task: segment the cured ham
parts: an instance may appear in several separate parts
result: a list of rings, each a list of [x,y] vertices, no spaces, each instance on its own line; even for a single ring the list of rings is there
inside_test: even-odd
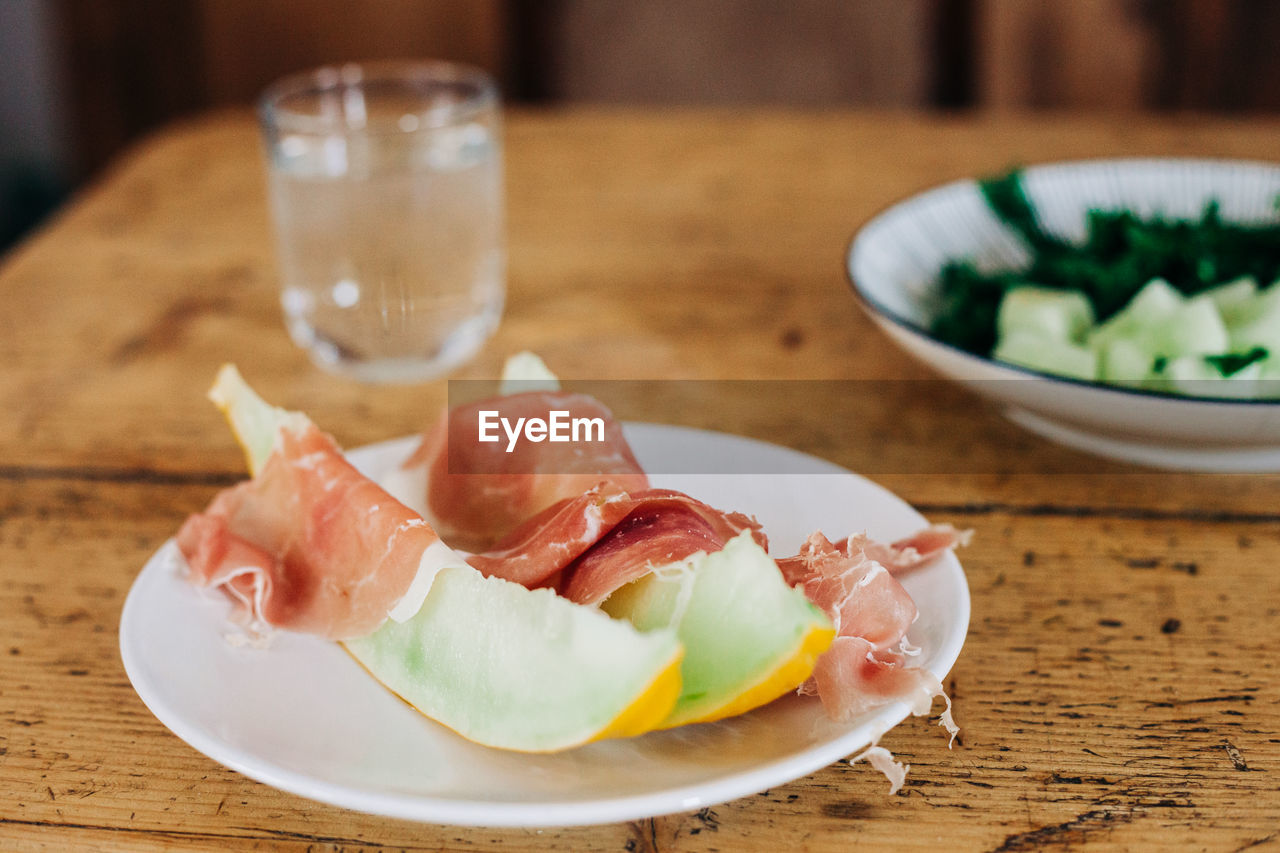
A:
[[[849,720],[862,713],[893,701],[905,701],[916,715],[928,715],[934,698],[943,694],[942,686],[928,670],[908,665],[901,654],[875,650],[870,642],[855,636],[837,635],[832,644],[817,661],[812,677],[798,691],[803,695],[817,695],[830,718],[841,721]]]
[[[864,535],[852,536],[834,545],[820,532],[810,536],[796,556],[779,560],[779,567],[789,584],[801,586],[810,600],[829,614],[839,634],[864,638],[878,651],[898,644],[916,617],[917,610],[908,593],[884,565],[867,554],[885,550],[886,546],[874,542]]]
[[[418,515],[398,502],[349,464],[331,439],[306,420],[279,429],[273,449],[255,478],[220,492],[205,512],[190,516],[176,537],[193,582],[202,587],[222,588],[242,605],[246,617],[256,623],[338,639],[363,636],[377,629],[410,593],[422,570],[461,561],[443,546],[434,530]]]
[[[822,533],[812,534],[796,556],[777,561],[787,582],[801,586],[811,601],[827,613],[837,630],[836,640],[817,662],[812,676],[800,689],[801,694],[818,696],[829,716],[843,721],[891,701],[906,701],[916,715],[928,714],[934,697],[945,694],[939,681],[924,668],[910,666],[903,647],[906,634],[918,612],[908,593],[879,558],[884,557],[901,569],[919,565],[967,540],[968,535],[947,527],[929,528],[903,542],[885,545],[858,534],[833,545]],[[956,734],[948,712],[944,712],[942,724]]]
[[[523,523],[488,552],[469,557],[467,561],[481,572],[532,587],[550,586],[577,604],[598,604],[620,587],[645,575],[654,568],[680,561],[700,551],[716,552],[739,533],[747,530],[763,548],[768,543],[755,520],[739,513],[723,512],[682,493],[658,488],[629,492],[607,482],[573,498],[564,499]]]
[[[449,544],[472,551],[488,549],[526,520],[562,500],[579,496],[605,482],[628,492],[647,489],[649,482],[622,434],[621,426],[603,404],[586,394],[543,390],[518,393],[455,407],[429,431],[405,467],[426,469],[425,515]],[[510,441],[502,434],[499,441],[479,441],[481,412],[496,412],[511,425],[523,418],[548,419],[552,411],[567,412],[567,420],[601,421],[603,440],[555,442],[551,441]]]
[[[495,576],[533,588],[557,585],[562,571],[625,517],[633,504],[627,491],[609,483],[601,483],[575,497],[563,499],[526,520],[488,551],[467,557],[468,562],[487,576]]]
[[[561,593],[573,601],[584,604],[598,604],[623,585],[644,575],[654,568],[681,561],[698,552],[718,552],[732,539],[746,530],[762,548],[767,548],[767,541],[758,523],[743,514],[720,511],[677,491],[652,489],[633,496],[634,506],[630,513],[566,569]]]
[[[906,538],[887,545],[864,538],[859,547],[870,558],[880,563],[893,574],[897,575],[926,564],[942,554],[968,544],[972,536],[972,530],[959,530],[950,524],[939,524],[926,527]]]

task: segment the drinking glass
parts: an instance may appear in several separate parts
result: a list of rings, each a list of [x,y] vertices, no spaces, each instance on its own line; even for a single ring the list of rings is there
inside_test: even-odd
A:
[[[260,119],[268,157],[268,181],[277,241],[283,313],[290,334],[321,368],[368,382],[415,382],[433,378],[470,359],[498,326],[505,297],[505,256],[500,103],[494,80],[480,70],[440,61],[334,66],[285,78],[269,87],[260,101]]]

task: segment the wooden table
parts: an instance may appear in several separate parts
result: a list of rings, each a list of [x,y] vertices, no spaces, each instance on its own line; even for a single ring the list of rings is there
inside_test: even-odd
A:
[[[789,412],[740,407],[710,424],[808,450],[872,475],[935,519],[973,527],[977,536],[962,556],[974,598],[968,643],[947,682],[965,735],[954,751],[926,720],[909,719],[883,742],[913,766],[903,793],[889,798],[884,779],[867,766],[837,763],[804,779],[700,812],[602,827],[539,831],[468,829],[397,822],[321,805],[254,783],[198,754],[156,722],[129,686],[116,649],[121,603],[143,561],[220,487],[240,477],[241,457],[202,394],[220,362],[234,359],[269,398],[307,411],[349,447],[420,430],[445,400],[444,382],[412,388],[370,388],[320,374],[288,340],[280,324],[256,131],[246,114],[217,115],[170,129],[132,152],[0,266],[0,661],[0,850],[285,849],[770,850],[900,849],[1027,850],[1079,842],[1158,850],[1181,844],[1215,850],[1280,848],[1280,584],[1280,477],[1158,474],[1065,451],[1015,429],[976,399],[937,383],[890,345],[855,308],[844,285],[843,254],[851,232],[884,205],[931,184],[1020,162],[1115,154],[1188,154],[1280,159],[1280,122],[1070,118],[930,119],[891,114],[543,112],[514,114],[509,122],[510,302],[502,330],[463,376],[492,376],[505,353],[530,347],[568,378],[881,379],[854,403],[823,399],[824,384],[796,385],[802,404]]]

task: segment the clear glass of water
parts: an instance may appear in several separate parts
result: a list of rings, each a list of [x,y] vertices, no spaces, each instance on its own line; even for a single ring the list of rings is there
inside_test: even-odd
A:
[[[260,100],[260,119],[268,156],[268,178],[277,239],[283,313],[291,336],[322,368],[366,382],[418,382],[438,376],[470,359],[499,325],[505,294],[505,256],[500,102],[494,81],[480,70],[441,62],[332,66],[273,83]]]

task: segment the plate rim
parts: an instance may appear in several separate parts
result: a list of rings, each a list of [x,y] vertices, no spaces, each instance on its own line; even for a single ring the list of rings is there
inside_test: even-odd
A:
[[[844,733],[803,750],[717,778],[651,792],[592,800],[494,801],[379,792],[314,777],[250,755],[191,724],[161,694],[157,687],[140,676],[142,664],[136,640],[129,631],[149,576],[162,572],[177,553],[173,537],[152,553],[132,583],[122,610],[118,640],[126,676],[144,705],[171,732],[202,755],[253,780],[310,800],[382,816],[437,824],[482,827],[539,828],[599,825],[692,811],[733,800],[804,777],[869,745],[911,715],[906,702],[889,703]],[[888,488],[822,458],[778,444],[722,432],[675,425],[628,422],[623,425],[629,436],[635,432],[731,441],[772,453],[783,452],[829,473],[853,477],[896,503],[919,524],[928,524],[926,518]],[[929,670],[942,682],[952,669],[967,638],[971,613],[971,592],[962,566],[953,553],[949,555],[961,595],[954,603],[956,628],[946,635]],[[364,445],[347,451],[354,460],[418,440],[414,435]]]

